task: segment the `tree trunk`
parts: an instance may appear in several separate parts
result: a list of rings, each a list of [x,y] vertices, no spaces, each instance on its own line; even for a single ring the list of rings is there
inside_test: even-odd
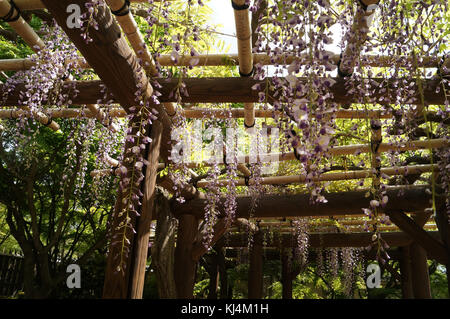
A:
[[[170,210],[169,202],[162,193],[158,193],[155,202],[155,209],[157,216],[157,223],[154,242],[151,249],[152,259],[152,263],[154,264],[158,287],[158,294],[161,299],[175,299],[177,296],[174,274],[175,235],[175,233],[177,226],[177,222]]]
[[[177,290],[177,298],[192,299],[193,297],[193,290],[195,282],[196,268],[197,263],[192,259],[192,250],[198,234],[198,220],[195,216],[186,214],[181,216],[179,219],[177,242],[175,252],[175,265],[174,273]]]

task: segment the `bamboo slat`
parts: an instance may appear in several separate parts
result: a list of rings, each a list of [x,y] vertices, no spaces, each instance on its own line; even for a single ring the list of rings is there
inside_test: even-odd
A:
[[[45,5],[43,4],[41,0],[14,0],[18,8],[19,8],[23,11],[28,10],[34,10],[45,9]],[[130,0],[131,3],[146,3],[149,1],[147,0]],[[161,0],[155,0],[155,2],[160,2]],[[172,0],[162,0],[164,1],[174,1]]]

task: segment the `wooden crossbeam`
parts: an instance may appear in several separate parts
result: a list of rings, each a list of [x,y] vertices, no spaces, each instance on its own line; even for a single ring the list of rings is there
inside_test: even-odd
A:
[[[309,247],[314,248],[347,247],[364,248],[370,245],[372,241],[372,234],[368,232],[363,232],[361,233],[335,233],[309,234]],[[291,234],[280,234],[274,233],[273,235],[266,239],[265,247],[297,247],[297,241],[295,235]],[[381,235],[390,247],[401,247],[410,245],[414,241],[411,237],[403,232],[386,232]],[[240,233],[236,234],[229,234],[226,239],[226,247],[247,247],[248,243],[248,234],[244,233]],[[428,232],[428,234],[434,238],[438,238],[438,232]]]
[[[182,96],[183,103],[236,103],[255,102],[259,101],[258,91],[251,89],[256,84],[261,84],[264,91],[265,82],[258,81],[251,78],[183,78],[189,96]],[[106,82],[96,81],[90,81],[66,82],[61,90],[61,94],[67,94],[75,105],[90,104],[96,104],[98,100],[105,98],[102,89],[105,83],[108,88],[111,84],[111,90],[114,96],[109,95],[113,102],[119,102],[122,106],[134,101],[135,88],[129,83],[121,79],[116,82],[108,78]],[[415,98],[419,95],[415,79],[391,79],[388,83],[380,79],[373,79],[370,90],[374,90],[372,96],[377,103],[385,105],[388,98],[394,99],[397,95],[397,88],[393,83],[397,81],[407,85],[411,84],[410,90],[417,92]],[[445,96],[442,89],[436,94],[436,89],[441,87],[440,80],[423,79],[425,102],[429,104],[442,105],[445,101]],[[336,83],[329,90],[334,95],[333,102],[344,104],[360,102],[358,94],[349,94],[345,86],[345,79],[335,78]],[[174,96],[170,97],[170,93],[174,91],[179,84],[179,79],[175,78],[161,79],[156,79],[163,86],[158,90],[162,94],[159,98],[160,102],[177,102]],[[0,106],[9,106],[18,104],[20,92],[26,92],[24,85],[19,83],[13,91],[8,94],[4,84],[0,86],[0,94],[7,96],[0,102]],[[127,100],[117,98],[118,94],[126,94]],[[105,65],[110,62],[111,57],[105,57]],[[100,76],[104,71],[107,75],[109,69],[98,71]],[[101,56],[94,56],[95,61],[101,60]],[[274,91],[269,89],[269,95],[273,97]],[[419,99],[410,103],[415,104],[419,103]],[[299,82],[307,81],[303,78],[299,78]],[[74,95],[74,89],[80,92]],[[129,57],[121,57],[126,61]],[[133,67],[137,67],[136,62]]]
[[[310,194],[282,195],[273,195],[268,194],[259,199],[258,205],[251,217],[258,218],[268,218],[312,216],[327,216],[350,215],[361,214],[364,207],[369,207],[371,198],[366,197],[366,191],[350,191],[352,192],[330,193],[324,195],[328,201],[328,203],[310,204]],[[416,187],[418,188],[406,189],[403,196],[399,196],[398,190],[387,190],[387,195],[390,199],[385,208],[388,211],[395,211],[422,212],[429,206],[429,202],[431,195],[427,192],[425,187]],[[204,210],[207,201],[203,199],[194,199],[182,204],[176,202],[172,203],[172,210],[175,215],[190,214],[194,214],[199,218],[203,218]],[[252,205],[252,197],[239,196],[236,198],[237,204],[236,214],[237,218],[249,218]],[[223,197],[219,204],[221,214],[223,214],[223,203],[225,199]]]
[[[437,257],[437,261],[443,264],[447,264],[449,256],[445,247],[441,241],[431,236],[421,227],[417,225],[414,221],[401,211],[394,211],[386,210],[386,213],[389,217],[392,222],[396,224],[399,228],[410,236],[410,237],[427,251],[430,251],[432,255]]]

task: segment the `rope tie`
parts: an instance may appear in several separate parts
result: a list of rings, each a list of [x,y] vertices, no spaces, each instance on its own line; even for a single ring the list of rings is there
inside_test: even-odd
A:
[[[44,126],[48,127],[52,124],[53,120],[51,117],[48,117],[47,123],[42,125],[44,125]]]
[[[18,20],[21,16],[21,12],[20,10],[12,0],[9,0],[10,8],[9,12],[3,17],[0,18],[5,22],[14,22]],[[15,16],[14,15],[16,9],[17,11],[17,12]]]
[[[231,3],[234,10],[238,11],[247,10],[249,8],[249,4],[244,3],[243,5],[239,5],[237,4],[232,0]]]
[[[240,69],[239,68],[239,73],[241,77],[249,77],[253,75],[254,71],[254,67],[252,67],[252,69],[249,73],[245,74],[247,73],[242,73]]]
[[[129,0],[125,0],[123,5],[120,9],[116,10],[111,10],[111,13],[116,16],[123,16],[127,15],[130,11],[130,2]]]
[[[244,182],[247,187],[249,186],[250,176],[245,176],[244,178]]]

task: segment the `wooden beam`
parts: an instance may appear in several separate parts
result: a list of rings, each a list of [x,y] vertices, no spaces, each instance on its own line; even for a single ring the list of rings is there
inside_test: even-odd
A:
[[[438,257],[437,261],[443,264],[447,264],[448,260],[448,255],[445,246],[438,240],[431,236],[421,227],[417,225],[414,221],[401,211],[394,211],[386,210],[386,214],[389,216],[390,220],[394,223],[403,231],[409,235],[413,238],[415,242],[425,249],[426,251],[430,251],[433,255]]]
[[[100,88],[105,85],[112,94],[114,101],[119,103],[130,114],[129,108],[137,104],[136,97],[137,88],[141,88],[144,99],[150,99],[153,93],[153,89],[144,70],[140,65],[136,56],[129,46],[119,26],[114,19],[108,7],[100,5],[96,18],[99,26],[98,30],[91,28],[89,34],[93,41],[87,44],[78,28],[68,28],[66,21],[70,13],[65,12],[69,4],[79,4],[82,13],[86,12],[85,1],[81,0],[63,0],[59,1],[41,0],[89,64],[95,71],[103,82],[99,81],[91,81],[76,83],[77,89],[86,90],[85,95],[78,100],[72,100],[74,104],[95,104],[104,98]],[[151,105],[158,113],[158,118],[163,125],[163,139],[161,145],[161,157],[167,159],[169,154],[169,147],[168,140],[170,136],[171,122],[162,105]],[[69,96],[73,96],[75,92],[67,86],[71,82],[66,82],[64,86]],[[11,96],[23,90],[23,86],[19,85]],[[10,102],[8,97],[5,102],[6,106]]]
[[[226,109],[222,108],[188,108],[178,110],[179,114],[187,118],[197,119],[212,118],[219,119],[240,118],[244,118],[244,108],[238,108]],[[50,116],[54,119],[59,118],[97,118],[99,110],[93,110],[82,108],[75,108],[71,107],[57,108],[47,107],[43,113]],[[374,110],[348,110],[342,109],[332,113],[336,119],[370,119],[378,115],[380,111]],[[19,108],[5,109],[0,109],[0,118],[7,119],[13,119],[25,115],[25,111]],[[121,108],[113,106],[105,110],[101,110],[101,112],[108,115],[113,118],[124,118],[128,114]],[[255,118],[271,118],[283,114],[279,111],[258,109],[255,112]],[[443,119],[434,112],[427,112],[427,119],[439,122]],[[380,117],[386,119],[393,119],[392,112],[387,112]],[[444,124],[450,124],[450,119],[444,120]]]
[[[251,89],[254,84],[261,84],[263,91],[265,83],[251,78],[241,77],[243,78],[188,78],[182,79],[190,96],[182,96],[182,102],[187,103],[236,103],[255,102],[259,101],[258,91]],[[104,83],[100,81],[88,81],[66,82],[62,89],[60,94],[67,94],[75,104],[96,104],[99,99],[103,99],[102,86],[113,81],[109,80]],[[402,82],[406,86],[412,83],[411,90],[417,93],[413,97],[418,98],[410,104],[419,104],[417,85],[414,79],[390,79],[388,85],[385,80],[377,79],[371,80],[371,89],[375,93],[371,96],[377,99],[375,103],[386,105],[389,98],[394,99],[397,95],[397,89],[394,85],[395,81]],[[334,96],[333,102],[344,104],[361,102],[358,94],[349,94],[345,86],[345,80],[341,78],[333,78],[337,82],[329,89]],[[425,102],[429,104],[444,105],[445,97],[441,89],[437,94],[436,89],[441,86],[440,80],[423,79]],[[120,102],[121,104],[129,99],[133,100],[135,88],[122,77],[113,84],[120,92],[111,91],[114,95],[113,102]],[[156,79],[163,87],[157,90],[163,95],[159,97],[160,102],[178,102],[174,96],[170,97],[170,93],[174,91],[179,83],[178,78],[161,79]],[[0,85],[0,94],[6,97],[0,102],[0,106],[9,106],[18,104],[20,92],[26,91],[23,84],[19,83],[13,91],[8,94],[4,84]],[[127,93],[126,99],[119,99],[117,93]],[[126,62],[130,57],[121,57],[121,61]],[[270,89],[269,94],[273,97],[274,91]],[[80,92],[75,95],[74,89]],[[300,82],[307,80],[300,78]],[[381,90],[387,90],[387,93]]]
[[[310,204],[310,194],[282,195],[278,195],[268,194],[259,199],[258,206],[252,216],[256,218],[268,218],[310,216],[329,216],[362,214],[362,207],[369,207],[371,198],[366,197],[366,191],[350,191],[352,192],[330,193],[324,195],[328,201],[328,203]],[[429,206],[429,202],[431,195],[426,192],[426,188],[419,187],[405,190],[403,196],[398,196],[398,190],[388,190],[387,193],[390,199],[386,206],[386,211],[395,211],[422,212]],[[195,199],[183,204],[172,202],[172,210],[175,215],[190,214],[194,214],[199,218],[203,218],[204,208],[207,203],[205,199]],[[237,204],[236,217],[249,218],[252,205],[252,197],[246,197],[238,196],[236,200]],[[223,197],[217,207],[223,207],[224,198]],[[221,213],[223,214],[223,208],[221,208]]]
[[[367,247],[372,241],[372,234],[367,232],[360,233],[311,233],[309,236],[309,244],[311,248],[342,247],[352,247],[359,248]],[[274,233],[265,243],[265,247],[297,247],[296,237],[292,234],[280,234]],[[390,247],[400,247],[410,245],[413,241],[410,236],[402,232],[387,232],[381,234],[383,239],[385,240]],[[248,233],[238,233],[236,234],[229,234],[226,238],[226,247],[247,247],[248,243]],[[435,238],[439,236],[437,232],[428,232]]]

